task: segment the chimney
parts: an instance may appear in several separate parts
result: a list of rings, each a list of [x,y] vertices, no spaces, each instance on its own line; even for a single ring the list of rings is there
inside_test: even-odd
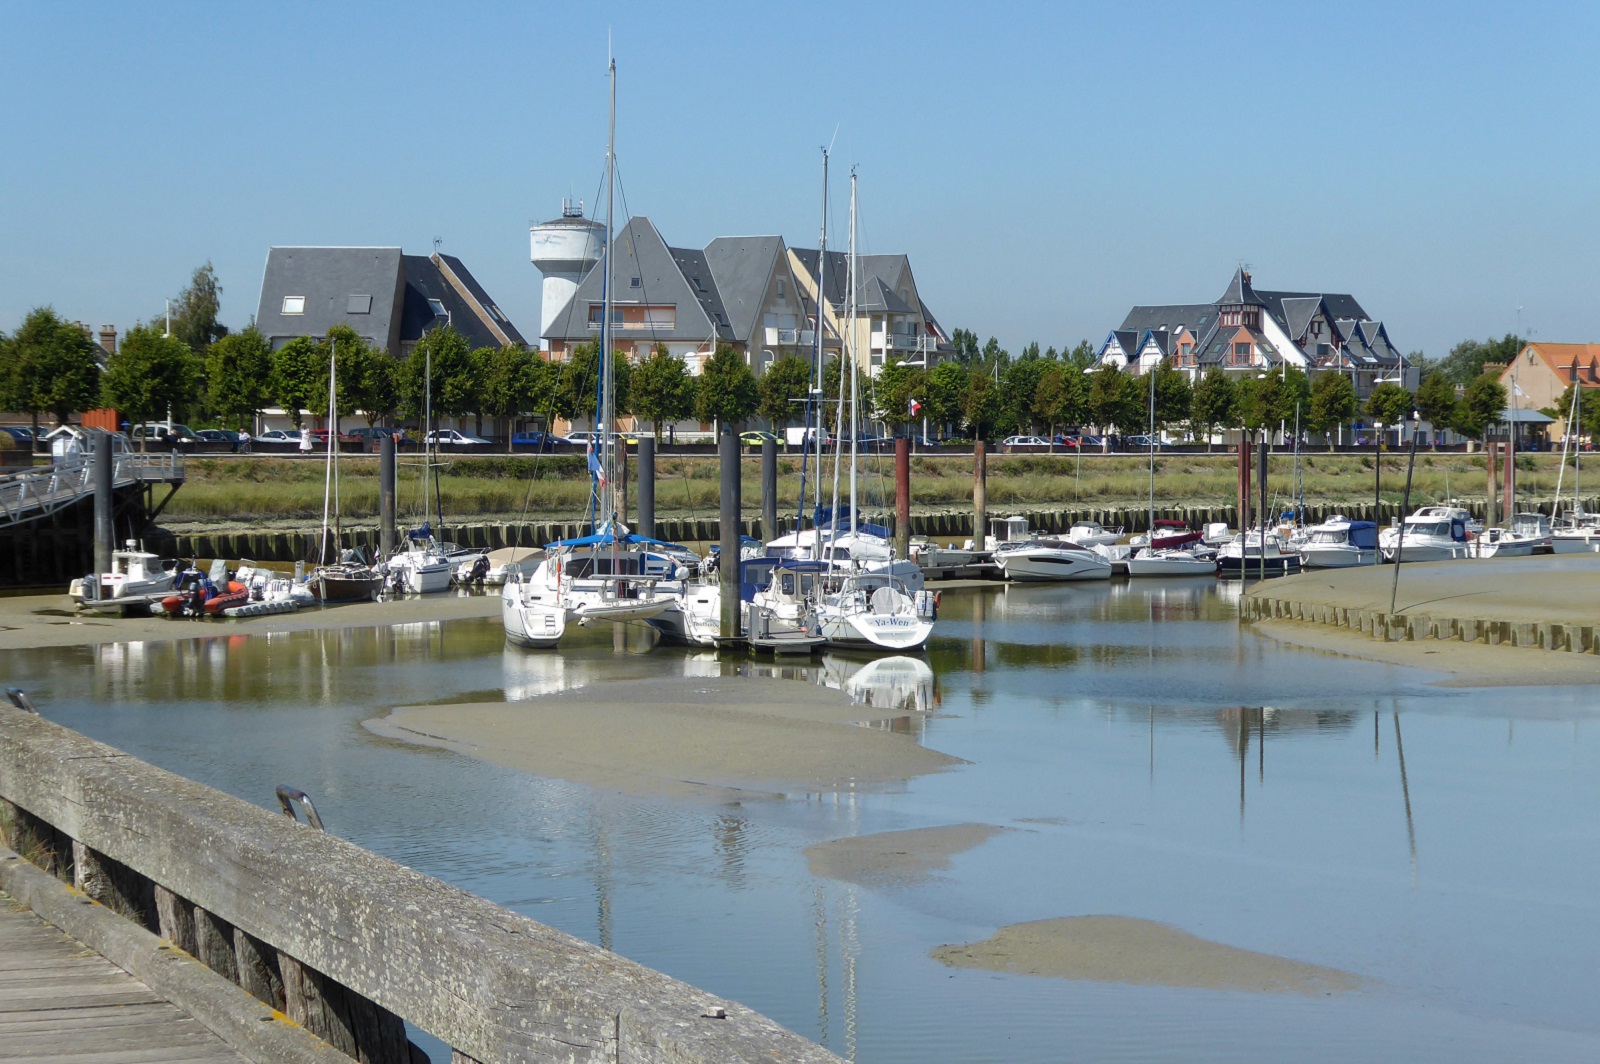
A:
[[[117,330],[114,325],[102,325],[99,330],[98,337],[98,343],[108,357],[116,352]]]

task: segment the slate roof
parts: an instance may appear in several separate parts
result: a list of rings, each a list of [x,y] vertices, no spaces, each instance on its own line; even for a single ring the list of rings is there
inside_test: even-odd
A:
[[[774,272],[781,268],[787,276],[787,259],[783,238],[779,236],[719,237],[706,246],[704,254],[735,336],[739,342],[749,342],[759,323],[761,309]]]
[[[1240,266],[1236,271],[1227,289],[1222,296],[1215,301],[1217,305],[1248,305],[1267,306],[1266,302],[1257,294],[1252,285],[1250,275]]]
[[[440,320],[429,300],[437,300],[449,313],[451,323],[473,347],[502,346],[501,338],[483,322],[494,303],[458,258],[444,257],[448,267],[467,290],[465,298],[429,257],[406,255],[398,248],[276,247],[270,248],[257,311],[257,324],[275,350],[300,335],[321,339],[334,325],[347,324],[366,340],[399,356],[402,344],[413,342]],[[524,342],[513,324],[502,315],[493,320],[511,343]],[[303,314],[283,314],[284,300],[292,296],[304,299]]]
[[[1199,365],[1226,365],[1233,344],[1239,335],[1244,334],[1270,365],[1282,362],[1285,356],[1261,333],[1246,326],[1231,326],[1214,330],[1202,348],[1197,349],[1196,360]]]
[[[1120,326],[1120,330],[1141,333],[1148,329],[1164,329],[1175,333],[1180,325],[1186,328],[1198,338],[1203,337],[1217,318],[1217,307],[1213,304],[1190,304],[1184,305],[1138,306],[1132,308]]]
[[[857,301],[859,309],[869,312],[910,314],[916,311],[896,294],[909,269],[908,256],[902,255],[867,255],[857,257]],[[830,305],[842,312],[845,306],[849,274],[848,256],[847,252],[829,251],[824,269],[822,288],[824,296]],[[798,249],[792,249],[803,267],[813,278],[817,278],[819,252],[815,249]]]
[[[527,346],[526,341],[460,259],[456,257],[440,253],[439,257],[445,267],[468,292],[481,309],[482,314],[488,316],[511,343],[520,346]]]

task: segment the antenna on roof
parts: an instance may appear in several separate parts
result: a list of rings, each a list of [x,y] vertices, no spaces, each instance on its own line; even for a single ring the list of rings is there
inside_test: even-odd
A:
[[[434,254],[438,255],[443,242],[441,237],[436,236],[433,239]]]

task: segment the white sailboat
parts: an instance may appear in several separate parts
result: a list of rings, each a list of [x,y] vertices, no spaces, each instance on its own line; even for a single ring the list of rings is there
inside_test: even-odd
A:
[[[442,592],[451,585],[454,567],[434,538],[429,520],[428,495],[434,467],[433,451],[435,437],[431,417],[431,343],[425,350],[424,441],[424,459],[422,468],[421,495],[423,523],[419,528],[408,531],[406,545],[392,554],[387,563],[391,586],[397,591],[424,594]],[[442,503],[435,487],[435,499],[443,528]]]
[[[1581,470],[1581,440],[1579,446],[1573,450],[1574,466],[1573,498],[1571,508],[1564,514],[1559,515],[1559,521],[1552,533],[1551,551],[1557,554],[1593,552],[1600,549],[1600,515],[1584,512],[1580,488]],[[1563,443],[1563,459],[1556,492],[1557,507],[1559,507],[1562,487],[1561,480],[1564,476],[1566,451],[1580,424],[1581,400],[1582,387],[1575,385]]]
[[[340,537],[340,512],[337,452],[339,418],[337,397],[336,345],[335,341],[330,343],[329,401],[329,427],[326,460],[324,514],[318,549],[318,565],[307,578],[305,586],[313,600],[324,603],[374,600],[382,587],[383,576],[366,563],[355,551],[338,552]]]
[[[1197,551],[1196,544],[1173,547],[1160,547],[1151,542],[1132,553],[1126,560],[1128,575],[1133,577],[1212,576],[1218,572],[1218,564],[1215,554],[1207,547]],[[1155,507],[1155,368],[1146,371],[1149,378],[1149,527],[1152,531],[1156,528]]]
[[[531,574],[509,575],[502,587],[502,622],[508,640],[516,645],[537,649],[557,646],[572,619],[583,625],[605,622],[645,621],[659,617],[674,606],[685,576],[670,553],[684,549],[636,536],[618,519],[617,449],[624,445],[615,430],[615,388],[613,359],[612,282],[614,218],[616,65],[610,63],[610,115],[607,156],[607,200],[605,250],[601,262],[602,314],[599,332],[600,385],[596,422],[599,438],[590,444],[588,462],[594,485],[592,533],[588,536],[547,545],[545,558]]]

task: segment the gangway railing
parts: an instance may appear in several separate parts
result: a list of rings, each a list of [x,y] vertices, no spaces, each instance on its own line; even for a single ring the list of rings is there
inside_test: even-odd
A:
[[[38,519],[69,506],[93,492],[92,462],[87,455],[58,460],[52,464],[0,476],[0,527],[7,527]],[[113,487],[148,481],[177,482],[184,478],[183,458],[177,454],[144,454],[125,452],[115,456],[113,466]]]

